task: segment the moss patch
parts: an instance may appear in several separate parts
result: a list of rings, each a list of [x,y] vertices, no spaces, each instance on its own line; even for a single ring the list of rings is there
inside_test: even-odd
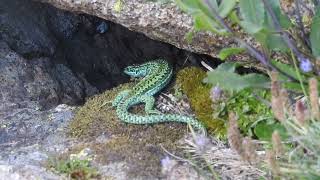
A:
[[[195,113],[198,120],[204,123],[210,133],[214,134],[217,136],[223,136],[226,134],[225,121],[221,119],[214,119],[213,116],[212,102],[210,98],[210,92],[211,86],[206,84],[202,83],[202,81],[206,76],[206,72],[199,68],[193,67],[188,67],[179,71],[177,75],[177,83],[181,88],[183,92],[187,95],[190,101],[191,106]]]
[[[74,137],[88,139],[94,139],[100,135],[105,134],[111,138],[104,144],[99,144],[93,147],[98,156],[98,161],[105,163],[120,161],[126,161],[129,167],[128,174],[131,177],[151,177],[160,176],[160,159],[163,155],[163,151],[160,146],[161,145],[171,152],[175,153],[177,146],[177,140],[181,139],[186,132],[186,125],[178,123],[164,123],[152,125],[137,125],[122,123],[117,117],[114,109],[108,104],[102,107],[104,102],[113,100],[117,93],[122,90],[127,89],[133,86],[133,83],[128,83],[107,91],[91,98],[86,102],[84,106],[78,109],[74,118],[70,125],[70,135]],[[135,112],[143,111],[143,108],[139,107],[134,109]]]

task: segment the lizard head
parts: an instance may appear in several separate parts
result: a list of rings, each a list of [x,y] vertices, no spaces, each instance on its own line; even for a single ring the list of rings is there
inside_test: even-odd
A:
[[[143,77],[147,75],[147,68],[142,66],[129,66],[124,69],[124,73],[132,77]]]
[[[157,60],[151,61],[144,63],[140,65],[137,65],[129,66],[124,69],[124,73],[132,77],[144,77],[153,72],[158,67],[162,65],[168,65],[168,64],[165,60],[159,59]]]

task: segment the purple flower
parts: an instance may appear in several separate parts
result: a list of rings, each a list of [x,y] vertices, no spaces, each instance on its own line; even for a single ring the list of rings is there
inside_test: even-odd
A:
[[[205,149],[208,144],[209,146],[210,140],[211,139],[209,139],[204,135],[197,135],[195,138],[195,143],[200,150],[201,150]]]
[[[171,159],[167,156],[165,158],[161,159],[162,172],[164,173],[169,172],[170,172],[177,163],[175,160]]]
[[[222,90],[219,86],[216,86],[212,88],[210,94],[210,98],[211,96],[212,101],[216,101],[220,99],[222,96],[223,91]]]
[[[163,167],[167,167],[171,162],[171,158],[170,160],[169,156],[164,157],[166,158],[161,159],[161,164]]]
[[[299,66],[302,71],[307,73],[308,72],[312,71],[312,64],[309,59],[305,58],[301,58],[300,60],[300,64]]]

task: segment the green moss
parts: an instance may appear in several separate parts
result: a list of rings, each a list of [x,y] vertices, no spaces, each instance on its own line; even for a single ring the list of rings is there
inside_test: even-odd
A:
[[[102,163],[111,163],[123,161],[127,162],[128,168],[127,174],[131,177],[142,177],[149,178],[157,176],[160,176],[160,159],[164,154],[164,152],[160,146],[160,144],[165,148],[171,152],[175,152],[177,149],[177,141],[183,137],[186,132],[186,125],[181,123],[165,123],[150,125],[137,125],[122,123],[117,117],[114,109],[109,104],[102,106],[104,102],[113,100],[117,93],[134,85],[133,83],[128,83],[107,91],[99,95],[90,98],[82,107],[78,109],[73,120],[70,125],[70,136],[80,138],[89,139],[94,139],[103,134],[104,134],[112,138],[106,142],[101,144],[93,143],[89,147],[93,149],[98,157],[97,160]],[[135,113],[140,113],[144,111],[143,107],[132,108]]]
[[[206,72],[199,68],[193,67],[188,67],[179,71],[177,75],[177,83],[181,88],[183,92],[187,95],[190,101],[191,106],[195,113],[198,120],[205,124],[209,132],[218,136],[224,136],[226,133],[225,122],[223,119],[213,118],[213,110],[211,106],[212,103],[210,99],[210,93],[211,85],[203,84],[202,81],[206,76]]]
[[[115,129],[118,134],[126,133],[121,130],[124,129],[123,124],[119,122],[115,112],[109,104],[104,105],[105,102],[112,101],[115,96],[116,96],[118,92],[124,89],[128,89],[134,85],[131,83],[129,84],[124,84],[111,90],[105,92],[101,94],[95,96],[87,100],[87,101],[83,106],[78,109],[70,125],[70,135],[74,137],[84,138],[88,138],[96,136],[97,134],[101,134],[108,131],[115,131]]]

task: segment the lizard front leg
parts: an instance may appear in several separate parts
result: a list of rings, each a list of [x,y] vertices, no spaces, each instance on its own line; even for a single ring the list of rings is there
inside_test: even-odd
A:
[[[130,91],[131,90],[124,90],[119,93],[118,94],[112,102],[112,107],[117,107],[119,103],[129,95]]]
[[[99,107],[103,107],[107,104],[112,103],[112,107],[116,107],[121,101],[122,100],[128,96],[130,92],[130,90],[123,90],[125,91],[120,91],[122,92],[118,93],[114,100],[110,101],[107,101],[103,102],[101,106]]]

